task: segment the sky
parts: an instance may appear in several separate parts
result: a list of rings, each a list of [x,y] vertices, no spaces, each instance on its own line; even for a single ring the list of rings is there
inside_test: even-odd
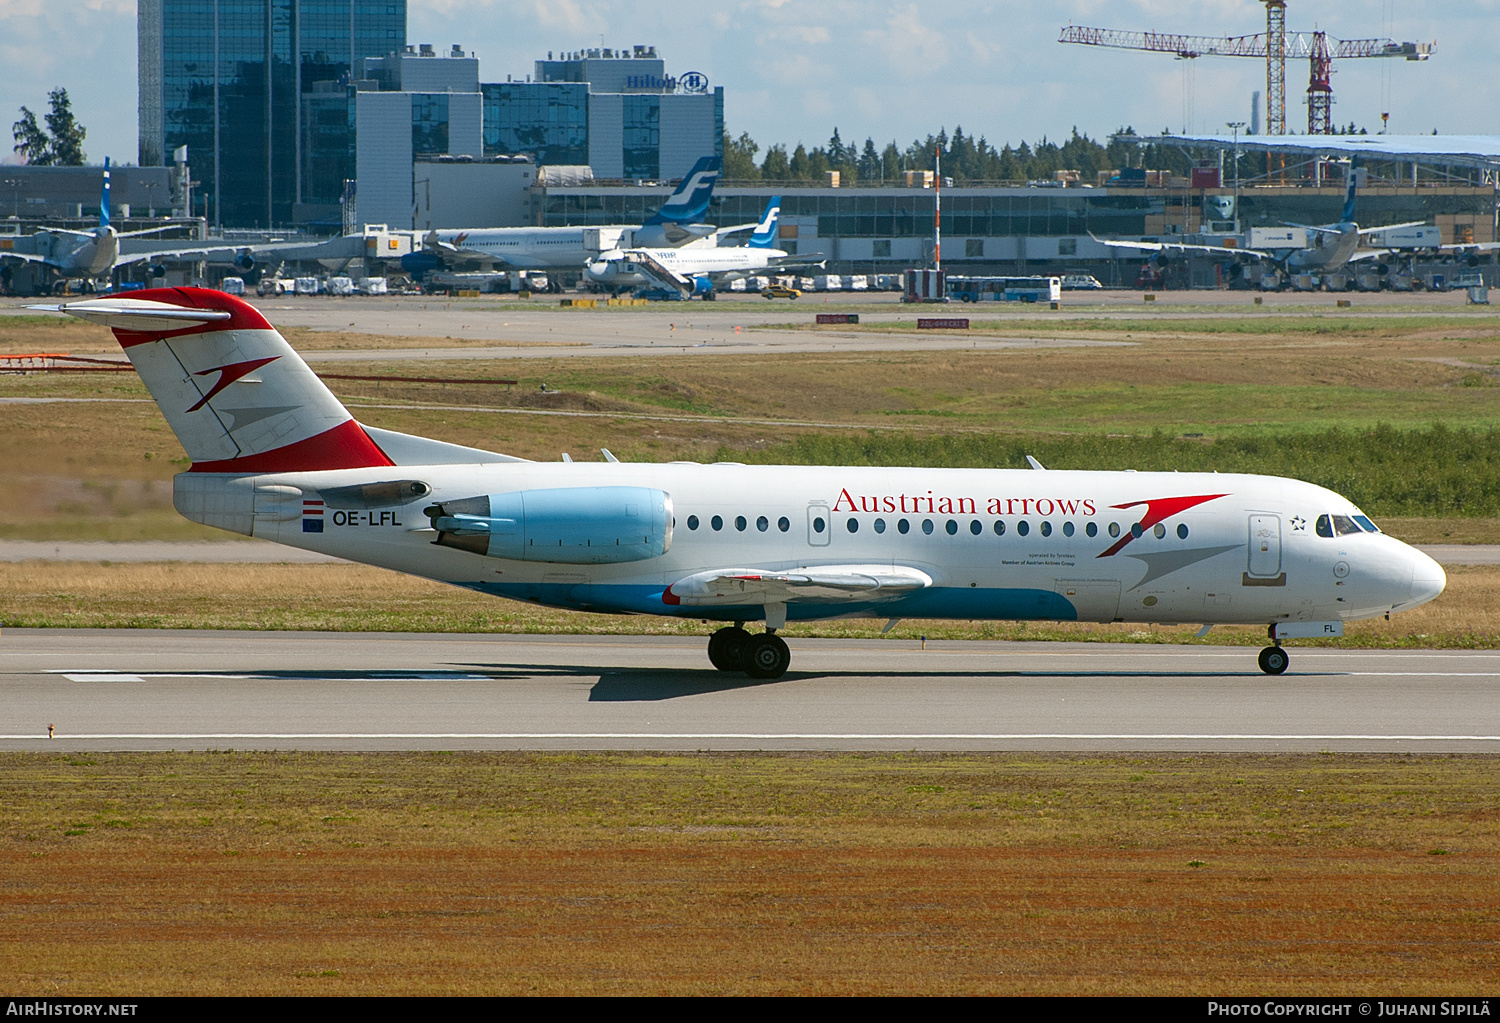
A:
[[[699,70],[725,89],[725,127],[734,135],[747,131],[759,144],[824,145],[836,126],[845,141],[909,142],[955,124],[996,144],[1066,138],[1073,128],[1097,138],[1128,124],[1140,132],[1225,133],[1228,121],[1248,121],[1252,90],[1265,90],[1264,61],[1231,57],[1179,61],[1168,55],[1058,44],[1063,25],[1237,36],[1264,30],[1264,6],[1256,0],[1055,0],[1051,3],[872,0],[727,0],[703,6],[642,0],[408,0],[408,42],[432,42],[444,53],[455,42],[479,55],[483,82],[525,77],[548,51],[655,44],[670,75]],[[1335,122],[1379,129],[1381,111],[1389,111],[1392,133],[1500,134],[1500,77],[1492,74],[1492,53],[1500,22],[1500,0],[1288,0],[1288,28],[1348,39],[1388,36],[1399,41],[1438,42],[1431,61],[1348,60],[1334,64]],[[0,0],[0,111],[9,125],[23,104],[42,114],[50,88],[64,85],[88,134],[84,145],[90,161],[135,162],[137,121],[135,0]],[[1305,131],[1306,61],[1288,61],[1288,129]]]

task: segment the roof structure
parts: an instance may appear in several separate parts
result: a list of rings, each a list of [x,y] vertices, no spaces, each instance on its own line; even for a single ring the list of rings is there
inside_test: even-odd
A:
[[[1178,135],[1144,136],[1134,140],[1149,144],[1171,144],[1230,150],[1237,147],[1241,152],[1284,152],[1315,156],[1364,156],[1376,159],[1412,161],[1500,170],[1500,135],[1378,135],[1242,135],[1237,138],[1224,135]]]

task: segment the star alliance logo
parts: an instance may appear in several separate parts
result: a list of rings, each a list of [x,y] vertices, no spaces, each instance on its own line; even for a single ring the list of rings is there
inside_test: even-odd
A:
[[[1298,532],[1305,531],[1306,527],[1306,520],[1299,515],[1291,518],[1290,523],[1293,531]]]

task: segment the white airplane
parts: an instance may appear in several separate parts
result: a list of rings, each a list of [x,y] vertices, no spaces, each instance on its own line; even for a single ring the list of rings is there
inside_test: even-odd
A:
[[[432,230],[424,239],[424,251],[438,257],[517,269],[562,269],[583,267],[603,249],[615,248],[623,237],[630,236],[633,244],[678,245],[715,234],[715,226],[698,223],[707,211],[722,165],[718,157],[701,158],[659,209],[644,224],[595,227],[527,227]]]
[[[1463,245],[1444,245],[1428,236],[1437,234],[1436,227],[1411,235],[1414,244],[1390,244],[1361,247],[1361,243],[1373,236],[1398,239],[1404,229],[1425,227],[1422,221],[1363,228],[1354,221],[1356,178],[1351,163],[1345,203],[1338,223],[1321,226],[1287,224],[1310,235],[1310,242],[1303,248],[1288,232],[1288,248],[1226,248],[1222,246],[1185,243],[1133,241],[1093,238],[1105,246],[1157,253],[1157,263],[1165,267],[1168,254],[1194,253],[1216,257],[1258,261],[1276,268],[1289,279],[1301,273],[1334,274],[1356,261],[1381,260],[1376,272],[1384,275],[1387,271],[1386,259],[1415,248],[1439,254],[1460,255],[1477,266],[1479,252],[1500,248],[1498,243],[1471,243]]]
[[[0,261],[9,258],[46,265],[56,271],[63,279],[108,280],[116,268],[142,262],[156,263],[152,276],[165,276],[163,263],[206,260],[234,263],[247,271],[255,265],[255,256],[270,253],[290,254],[315,248],[320,243],[264,243],[235,245],[196,243],[188,245],[169,245],[143,252],[121,254],[121,239],[140,237],[174,229],[175,225],[122,233],[111,225],[110,162],[106,157],[103,172],[99,225],[88,232],[54,227],[14,239],[0,239]]]
[[[709,660],[718,669],[774,679],[787,671],[791,654],[777,632],[789,622],[861,617],[1268,625],[1271,641],[1258,658],[1263,671],[1279,675],[1289,664],[1282,638],[1342,635],[1345,622],[1408,610],[1438,597],[1447,581],[1439,564],[1381,531],[1349,501],[1332,491],[1293,479],[1243,474],[1021,470],[621,463],[606,451],[604,463],[543,463],[361,425],[252,305],[218,291],[176,287],[43,307],[110,326],[193,463],[174,479],[174,507],[192,521],[529,603],[618,614],[651,614],[726,623],[709,639]],[[744,625],[762,620],[766,631],[753,635]]]
[[[695,293],[709,293],[714,279],[746,276],[754,273],[823,264],[824,260],[814,257],[798,257],[773,247],[780,210],[780,195],[771,198],[762,217],[745,245],[720,247],[692,245],[679,248],[651,248],[619,249],[603,252],[587,265],[586,276],[595,283],[612,290],[657,285],[691,284]]]

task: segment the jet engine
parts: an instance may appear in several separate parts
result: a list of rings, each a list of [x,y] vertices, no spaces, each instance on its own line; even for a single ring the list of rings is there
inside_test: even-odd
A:
[[[435,544],[486,556],[514,560],[570,564],[607,564],[646,560],[664,555],[670,547],[673,528],[672,497],[663,491],[648,488],[617,486],[530,490],[447,501],[424,508],[438,534]]]
[[[154,264],[149,267],[149,273],[151,277],[159,279],[165,277],[168,269],[163,265],[159,264]]]
[[[234,264],[238,267],[247,271],[251,270],[255,267],[256,263],[252,253],[247,249],[237,254],[234,260]]]

